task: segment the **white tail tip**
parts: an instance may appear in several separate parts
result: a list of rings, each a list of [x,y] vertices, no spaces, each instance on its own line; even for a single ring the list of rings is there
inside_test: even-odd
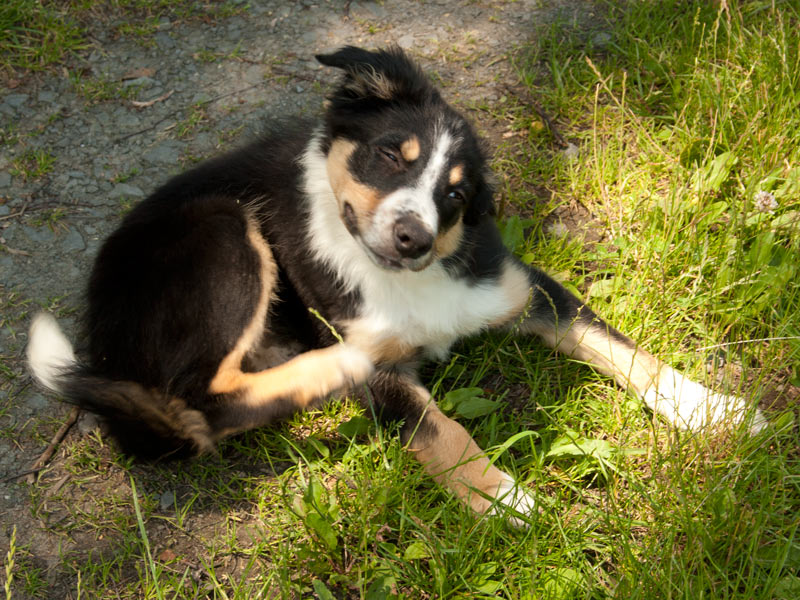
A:
[[[58,382],[61,375],[68,369],[74,366],[77,362],[71,344],[61,330],[53,316],[48,313],[41,312],[35,315],[31,324],[27,349],[27,358],[30,369],[36,380],[51,391],[60,391],[60,386]]]

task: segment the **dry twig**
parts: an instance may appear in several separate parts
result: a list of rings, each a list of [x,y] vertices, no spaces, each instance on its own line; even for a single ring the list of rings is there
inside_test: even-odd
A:
[[[72,409],[67,419],[62,425],[53,437],[45,450],[33,464],[31,470],[27,477],[27,483],[32,484],[35,480],[35,473],[41,470],[54,453],[57,446],[63,439],[68,431],[77,420],[80,413],[80,408],[75,405]]]

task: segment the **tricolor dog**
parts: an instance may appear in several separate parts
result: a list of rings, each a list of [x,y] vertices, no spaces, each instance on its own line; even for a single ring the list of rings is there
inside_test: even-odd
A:
[[[402,421],[402,440],[433,477],[482,514],[504,504],[523,514],[533,509],[533,499],[508,475],[491,464],[463,427],[443,414],[416,375],[420,361],[444,358],[456,340],[493,328],[512,328],[521,335],[536,335],[556,350],[593,365],[674,425],[691,429],[749,418],[758,430],[764,418],[738,398],[715,393],[677,373],[606,323],[549,276],[520,262],[503,247],[494,218],[493,193],[481,144],[467,121],[446,103],[416,65],[399,48],[373,52],[347,47],[317,57],[322,64],[344,71],[320,122],[283,124],[251,144],[177,176],[132,210],[100,249],[88,286],[85,353],[79,359],[51,316],[40,313],[32,324],[27,355],[36,380],[70,401],[101,416],[124,451],[148,459],[208,452],[219,439],[268,423],[352,387],[366,385],[377,412],[386,421]]]

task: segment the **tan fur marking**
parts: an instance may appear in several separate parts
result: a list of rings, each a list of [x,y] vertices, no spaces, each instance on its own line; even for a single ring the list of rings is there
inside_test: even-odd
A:
[[[463,234],[463,223],[460,219],[458,222],[445,232],[437,235],[433,247],[436,258],[444,258],[455,253],[460,246]]]
[[[306,352],[276,367],[256,373],[245,373],[237,369],[227,371],[224,377],[218,377],[217,387],[211,393],[234,394],[239,395],[239,402],[243,405],[251,407],[261,406],[278,398],[291,398],[299,409],[307,407],[310,402],[352,383],[350,379],[351,375],[347,370],[347,350],[345,346],[339,344],[325,348]]]
[[[462,165],[455,165],[450,171],[448,180],[450,184],[454,186],[461,182],[464,174],[464,170]]]
[[[408,443],[408,447],[437,483],[447,486],[476,512],[483,513],[490,509],[501,485],[509,480],[506,475],[490,463],[488,459],[469,434],[461,425],[445,416],[431,400],[429,392],[420,386],[415,386],[421,401],[426,402],[428,407],[426,418],[435,427],[436,435],[414,436]]]
[[[382,73],[381,73],[370,66],[369,70],[365,69],[353,74],[353,80],[349,87],[357,93],[363,96],[373,95],[384,100],[389,100],[394,96],[396,89],[394,83]]]
[[[365,352],[375,364],[396,364],[415,357],[418,349],[394,337],[389,336],[377,337],[373,331],[364,327],[362,321],[355,319],[345,324],[343,328],[346,342]]]
[[[416,136],[412,136],[412,137],[403,142],[400,147],[401,154],[404,160],[408,162],[412,162],[418,159],[421,151],[419,140]]]
[[[182,437],[189,440],[193,443],[198,454],[213,453],[214,447],[212,433],[204,414],[198,410],[189,409],[183,400],[176,398],[171,398],[164,408],[164,412],[171,420],[176,431],[181,432]]]
[[[332,144],[327,157],[327,171],[330,182],[341,211],[345,202],[349,203],[354,210],[359,221],[359,225],[374,212],[381,199],[381,197],[376,190],[356,181],[353,177],[348,167],[348,160],[357,146],[354,142],[337,138]]]
[[[560,324],[557,330],[550,326],[530,324],[531,333],[539,334],[547,344],[559,351],[591,365],[603,374],[610,376],[624,389],[633,389],[640,397],[657,379],[663,364],[652,355],[643,349],[626,345],[606,331],[601,324],[593,323],[588,326],[577,322],[570,324]]]
[[[247,237],[250,244],[259,256],[261,264],[260,280],[261,284],[261,292],[252,319],[241,335],[233,349],[221,362],[216,374],[209,386],[209,392],[214,393],[225,393],[221,390],[230,389],[229,380],[239,372],[243,358],[258,342],[263,334],[265,322],[271,294],[277,275],[277,268],[270,249],[260,233],[254,219],[249,218],[247,222]]]

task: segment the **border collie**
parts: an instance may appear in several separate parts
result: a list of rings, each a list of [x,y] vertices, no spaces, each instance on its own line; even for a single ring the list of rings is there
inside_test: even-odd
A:
[[[212,160],[168,182],[131,211],[101,248],[89,280],[85,354],[79,360],[51,315],[38,314],[31,325],[28,359],[36,380],[65,399],[101,416],[123,451],[149,460],[210,451],[221,438],[269,423],[331,395],[364,384],[381,419],[402,422],[402,441],[431,475],[481,514],[505,505],[524,515],[534,509],[533,499],[510,476],[491,464],[463,427],[443,414],[416,375],[421,360],[445,357],[455,341],[491,328],[510,328],[520,335],[535,335],[560,352],[590,364],[645,401],[648,407],[678,427],[696,429],[723,422],[738,423],[750,414],[752,430],[763,428],[764,418],[736,397],[715,393],[677,373],[610,326],[548,275],[523,264],[505,249],[497,229],[486,156],[472,126],[443,99],[417,66],[398,48],[376,51],[348,47],[316,57],[322,64],[343,70],[343,77],[329,97],[322,122],[284,124],[252,144]]]

